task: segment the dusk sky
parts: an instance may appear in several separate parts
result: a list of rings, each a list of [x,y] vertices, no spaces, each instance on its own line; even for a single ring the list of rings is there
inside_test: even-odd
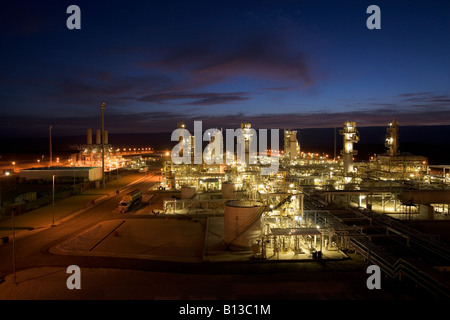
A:
[[[235,128],[242,122],[250,122],[254,128],[305,128],[342,126],[343,121],[356,121],[358,126],[386,126],[395,116],[401,125],[450,125],[450,1],[440,1],[166,1],[2,1],[0,5],[0,77],[1,135],[6,136],[46,136],[51,124],[56,135],[84,135],[87,128],[100,128],[100,104],[106,101],[105,124],[110,133],[171,132],[181,119],[190,126],[194,120],[203,120],[203,129],[214,127]],[[366,27],[367,7],[373,3],[381,8],[381,30],[370,30]],[[68,30],[66,8],[73,3],[81,8],[81,30]]]

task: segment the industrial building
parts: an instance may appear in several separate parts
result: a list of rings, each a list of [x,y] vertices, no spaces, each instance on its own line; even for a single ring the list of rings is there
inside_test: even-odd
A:
[[[277,155],[280,166],[277,171],[269,175],[260,175],[260,162],[239,161],[225,162],[221,164],[174,164],[168,156],[162,170],[162,187],[173,190],[181,190],[181,199],[165,199],[164,210],[167,214],[186,214],[223,215],[223,246],[232,250],[249,250],[255,259],[281,260],[286,259],[345,259],[347,251],[357,252],[378,265],[391,277],[409,277],[419,285],[441,293],[438,281],[427,278],[436,276],[433,272],[425,275],[421,265],[405,259],[399,252],[407,252],[416,259],[424,248],[433,252],[433,265],[446,265],[450,259],[450,252],[435,238],[425,236],[396,222],[396,219],[428,219],[450,215],[450,186],[448,179],[448,167],[430,169],[427,158],[399,152],[399,123],[395,119],[389,124],[385,139],[386,153],[377,156],[368,161],[355,161],[355,145],[360,139],[356,122],[345,121],[340,132],[343,139],[342,157],[331,159],[326,155],[301,152],[296,131],[284,130],[284,152]],[[244,134],[245,148],[247,152],[253,136]],[[379,243],[391,243],[392,254],[386,251]],[[251,129],[251,124],[241,124],[244,133]]]
[[[96,139],[94,144],[92,139],[93,135],[92,133],[92,129],[87,129],[87,139],[86,144],[80,145],[80,152],[76,156],[74,160],[79,166],[95,166],[102,167],[102,146],[104,150],[105,167],[105,171],[109,171],[115,169],[119,167],[123,167],[125,162],[122,158],[118,153],[118,150],[113,149],[112,145],[108,142],[108,131],[104,129],[103,139],[102,143],[102,137],[101,130],[96,130]]]
[[[223,162],[219,164],[193,164],[174,165],[169,157],[165,162],[162,172],[162,186],[174,190],[192,189],[203,200],[208,199],[213,200],[220,196],[225,200],[258,201],[264,209],[257,214],[261,217],[275,215],[294,217],[300,222],[303,217],[303,206],[291,206],[295,195],[302,198],[305,192],[318,196],[323,207],[332,204],[344,206],[353,206],[385,213],[409,214],[413,213],[425,217],[432,217],[434,213],[448,213],[449,198],[436,195],[436,200],[429,200],[427,209],[419,208],[426,205],[414,197],[408,200],[404,196],[405,188],[427,189],[448,189],[449,185],[445,183],[445,167],[443,176],[429,174],[428,161],[426,157],[402,153],[399,150],[399,124],[394,118],[388,128],[385,142],[387,152],[365,162],[355,162],[354,157],[357,153],[353,145],[360,139],[356,123],[348,121],[343,123],[343,129],[339,130],[343,138],[342,158],[330,159],[325,155],[300,152],[296,131],[284,130],[284,154],[279,155],[280,168],[276,173],[268,176],[261,175],[259,169],[260,164],[250,164],[248,153],[252,137],[249,133],[252,126],[247,123],[240,125],[244,133],[246,155],[245,162],[239,164],[237,157],[230,163]],[[187,208],[187,203],[175,205],[169,201],[165,208]],[[185,128],[184,123],[178,122],[178,128]],[[227,206],[224,201],[222,208],[226,213]],[[184,196],[183,201],[188,201]]]
[[[85,181],[94,181],[101,180],[102,176],[101,167],[35,167],[37,168],[32,168],[20,170],[20,178],[26,181],[39,181],[48,182],[53,180],[53,176],[60,180],[62,178],[75,179]]]

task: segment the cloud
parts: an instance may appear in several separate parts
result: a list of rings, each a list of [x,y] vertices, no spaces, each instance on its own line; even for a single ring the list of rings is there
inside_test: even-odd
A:
[[[152,103],[155,105],[171,103],[181,105],[190,105],[203,106],[225,104],[248,100],[250,99],[250,92],[226,92],[222,93],[212,92],[195,92],[195,90],[177,90],[187,86],[181,85],[179,80],[174,80],[168,76],[161,74],[142,76],[119,76],[110,72],[90,71],[85,71],[68,78],[64,79],[57,84],[57,92],[55,97],[64,98],[74,103],[91,104],[94,99],[101,99],[110,101],[134,101]]]
[[[366,112],[373,113],[376,118],[376,113],[385,115],[392,114],[390,115],[400,114],[409,119],[410,117],[425,115],[425,119],[434,114],[442,114],[442,121],[447,118],[446,114],[450,112],[450,95],[444,94],[438,94],[431,92],[421,92],[417,93],[405,93],[388,97],[369,98],[358,100],[343,100],[343,106],[351,110],[350,113],[355,114]]]
[[[406,104],[415,105],[421,106],[427,104],[434,106],[442,105],[444,106],[448,106],[450,102],[450,95],[444,94],[436,94],[432,92],[422,92],[418,93],[406,93],[395,96],[394,98],[400,98],[399,102],[406,105]]]
[[[401,109],[395,110],[387,108],[378,108],[371,110],[363,110],[348,112],[314,112],[272,113],[253,115],[242,112],[231,112],[214,115],[201,113],[202,108],[195,116],[189,110],[185,112],[171,110],[161,111],[132,113],[115,109],[110,110],[105,116],[105,127],[112,133],[172,132],[176,127],[177,122],[182,120],[186,123],[189,130],[193,130],[193,122],[198,120],[203,122],[203,129],[214,128],[234,129],[239,128],[241,123],[251,123],[255,129],[281,129],[324,128],[341,127],[344,121],[355,121],[358,127],[375,126],[386,126],[394,117],[399,121],[400,126],[435,125],[450,125],[450,112],[444,112],[440,109]],[[94,117],[81,114],[79,116],[59,115],[48,117],[5,116],[0,119],[0,132],[5,136],[29,134],[44,136],[48,133],[49,124],[53,126],[53,132],[57,135],[81,135],[85,133],[87,128],[98,129],[99,123],[99,115]],[[28,128],[23,134],[19,128]]]
[[[202,105],[206,106],[222,104],[227,104],[239,101],[243,101],[251,99],[249,97],[239,96],[240,95],[235,95],[231,93],[232,94],[218,94],[204,98],[199,99],[191,102],[185,103],[183,104],[186,105]]]
[[[161,74],[153,75],[134,76],[126,75],[122,76],[110,72],[94,71],[88,71],[84,70],[72,75],[70,78],[66,78],[56,81],[54,92],[52,96],[54,100],[64,99],[64,101],[73,105],[91,105],[103,101],[107,101],[111,105],[123,105],[123,101],[147,101],[142,97],[149,97],[157,92],[164,92],[173,82],[169,77]]]
[[[282,82],[295,83],[300,87],[311,87],[314,82],[306,55],[298,50],[293,49],[289,43],[271,36],[252,35],[240,38],[225,39],[219,38],[220,43],[215,46],[205,42],[193,44],[178,48],[172,48],[163,55],[167,57],[157,62],[143,63],[148,67],[157,67],[189,75],[194,82],[208,84],[220,82],[230,78],[237,77],[265,78]]]
[[[183,105],[196,105],[200,106],[205,105],[213,105],[218,104],[231,103],[237,101],[241,101],[250,99],[251,98],[244,96],[248,93],[244,92],[220,93],[199,93],[177,92],[165,92],[163,93],[157,93],[141,97],[136,100],[140,101],[151,102],[163,103],[168,101],[181,100],[192,100],[192,101],[181,103]]]
[[[307,57],[299,49],[294,49],[288,39],[271,35],[257,35],[239,34],[230,38],[205,36],[196,43],[190,43],[186,45],[175,45],[151,50],[147,47],[134,45],[114,47],[121,52],[133,52],[131,63],[138,71],[130,67],[126,73],[118,71],[103,71],[99,69],[76,70],[66,77],[55,79],[50,103],[57,104],[64,98],[64,105],[79,106],[97,105],[100,101],[108,101],[110,106],[116,105],[124,108],[129,103],[140,102],[142,108],[156,109],[164,105],[170,105],[174,107],[191,106],[203,107],[207,106],[236,104],[251,100],[255,95],[268,94],[275,92],[292,91],[310,87],[315,84]],[[236,91],[237,84],[242,84]]]

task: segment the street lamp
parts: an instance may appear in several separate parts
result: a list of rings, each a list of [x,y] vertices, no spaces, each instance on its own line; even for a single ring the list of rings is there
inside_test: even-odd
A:
[[[106,104],[104,101],[101,105],[101,136],[102,154],[102,178],[103,188],[105,188],[105,178],[104,169],[105,171],[104,162],[104,110],[106,106]]]
[[[2,219],[2,208],[1,193],[1,177],[0,179],[0,222]]]
[[[16,282],[16,278],[15,261],[15,234],[14,217],[14,213],[16,209],[17,208],[13,207],[11,208],[12,218],[12,223],[13,241],[12,245],[13,263],[13,278],[14,284],[18,284]]]
[[[52,165],[52,133],[51,135],[52,130],[52,126],[50,126],[49,129],[49,145],[50,157],[49,164],[51,168]]]
[[[15,172],[15,164],[17,164],[13,161],[12,163],[14,167],[14,174]]]
[[[54,219],[54,208],[55,192],[55,175],[52,175],[53,184],[52,199],[52,212],[53,218],[51,227],[54,227],[55,226]]]

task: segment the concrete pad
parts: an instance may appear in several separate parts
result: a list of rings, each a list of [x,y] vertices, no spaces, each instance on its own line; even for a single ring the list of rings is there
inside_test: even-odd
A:
[[[91,255],[148,259],[170,261],[199,262],[203,261],[205,219],[200,219],[120,219],[102,222],[79,235],[62,243],[51,249],[52,253]]]
[[[57,245],[52,252],[57,253],[60,251],[69,253],[78,252],[88,252],[95,248],[99,243],[123,223],[126,221],[124,220],[108,220],[110,221],[105,221],[72,238]]]

